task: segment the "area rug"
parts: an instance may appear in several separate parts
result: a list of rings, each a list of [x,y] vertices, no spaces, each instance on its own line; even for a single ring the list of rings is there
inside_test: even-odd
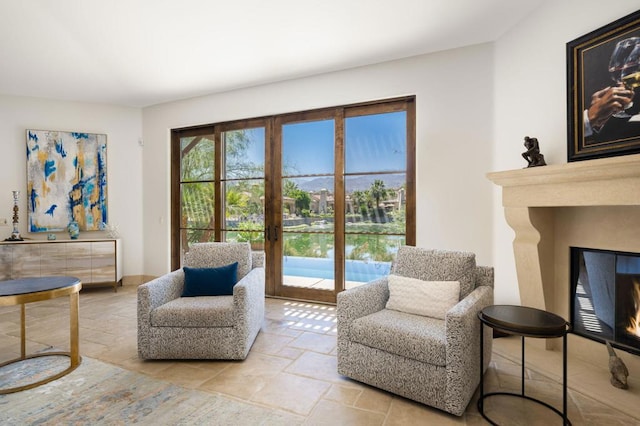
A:
[[[126,425],[130,424],[181,425],[278,425],[299,423],[299,419],[285,412],[254,405],[219,395],[184,388],[84,356],[81,364],[77,369],[60,379],[30,390],[0,396],[0,425]],[[64,369],[68,362],[66,357],[34,358],[38,365],[17,365],[10,371],[3,371],[0,375],[0,387],[7,387],[7,380],[24,380],[26,370]]]

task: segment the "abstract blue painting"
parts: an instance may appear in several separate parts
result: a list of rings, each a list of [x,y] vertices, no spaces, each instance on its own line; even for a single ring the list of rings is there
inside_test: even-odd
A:
[[[27,130],[27,192],[30,232],[43,232],[64,231],[72,221],[77,222],[81,231],[100,230],[107,221],[107,198],[106,135],[102,134],[57,131]]]

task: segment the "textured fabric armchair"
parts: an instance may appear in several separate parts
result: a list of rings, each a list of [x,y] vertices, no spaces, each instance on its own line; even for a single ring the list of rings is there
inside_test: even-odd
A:
[[[138,355],[143,359],[245,359],[260,329],[264,319],[265,291],[264,252],[251,252],[249,243],[195,243],[185,256],[184,265],[195,268],[210,268],[223,266],[238,262],[237,276],[238,280],[234,287],[232,296],[211,296],[181,297],[183,291],[185,274],[182,268],[139,286],[137,303],[138,329]]]
[[[337,299],[338,341],[337,356],[339,374],[459,416],[463,414],[479,383],[480,373],[480,322],[476,314],[493,303],[493,268],[475,265],[475,255],[471,253],[431,250],[406,246],[399,249],[391,274],[426,281],[459,281],[459,301],[445,313],[443,320],[386,308],[390,296],[389,276],[339,293]],[[492,347],[492,332],[485,332],[483,374],[489,364]]]

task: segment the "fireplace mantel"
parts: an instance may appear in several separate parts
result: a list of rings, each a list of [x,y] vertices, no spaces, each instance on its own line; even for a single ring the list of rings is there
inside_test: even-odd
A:
[[[547,207],[570,206],[640,205],[640,154],[625,156],[608,158],[506,171],[488,173],[487,177],[496,184],[503,187],[503,207]]]

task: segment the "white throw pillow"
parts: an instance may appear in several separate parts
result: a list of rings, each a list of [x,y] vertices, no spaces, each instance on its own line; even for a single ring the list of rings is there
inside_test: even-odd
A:
[[[390,296],[385,308],[404,312],[441,319],[444,319],[446,312],[458,303],[460,291],[460,281],[424,281],[392,274],[388,276],[388,284]]]

